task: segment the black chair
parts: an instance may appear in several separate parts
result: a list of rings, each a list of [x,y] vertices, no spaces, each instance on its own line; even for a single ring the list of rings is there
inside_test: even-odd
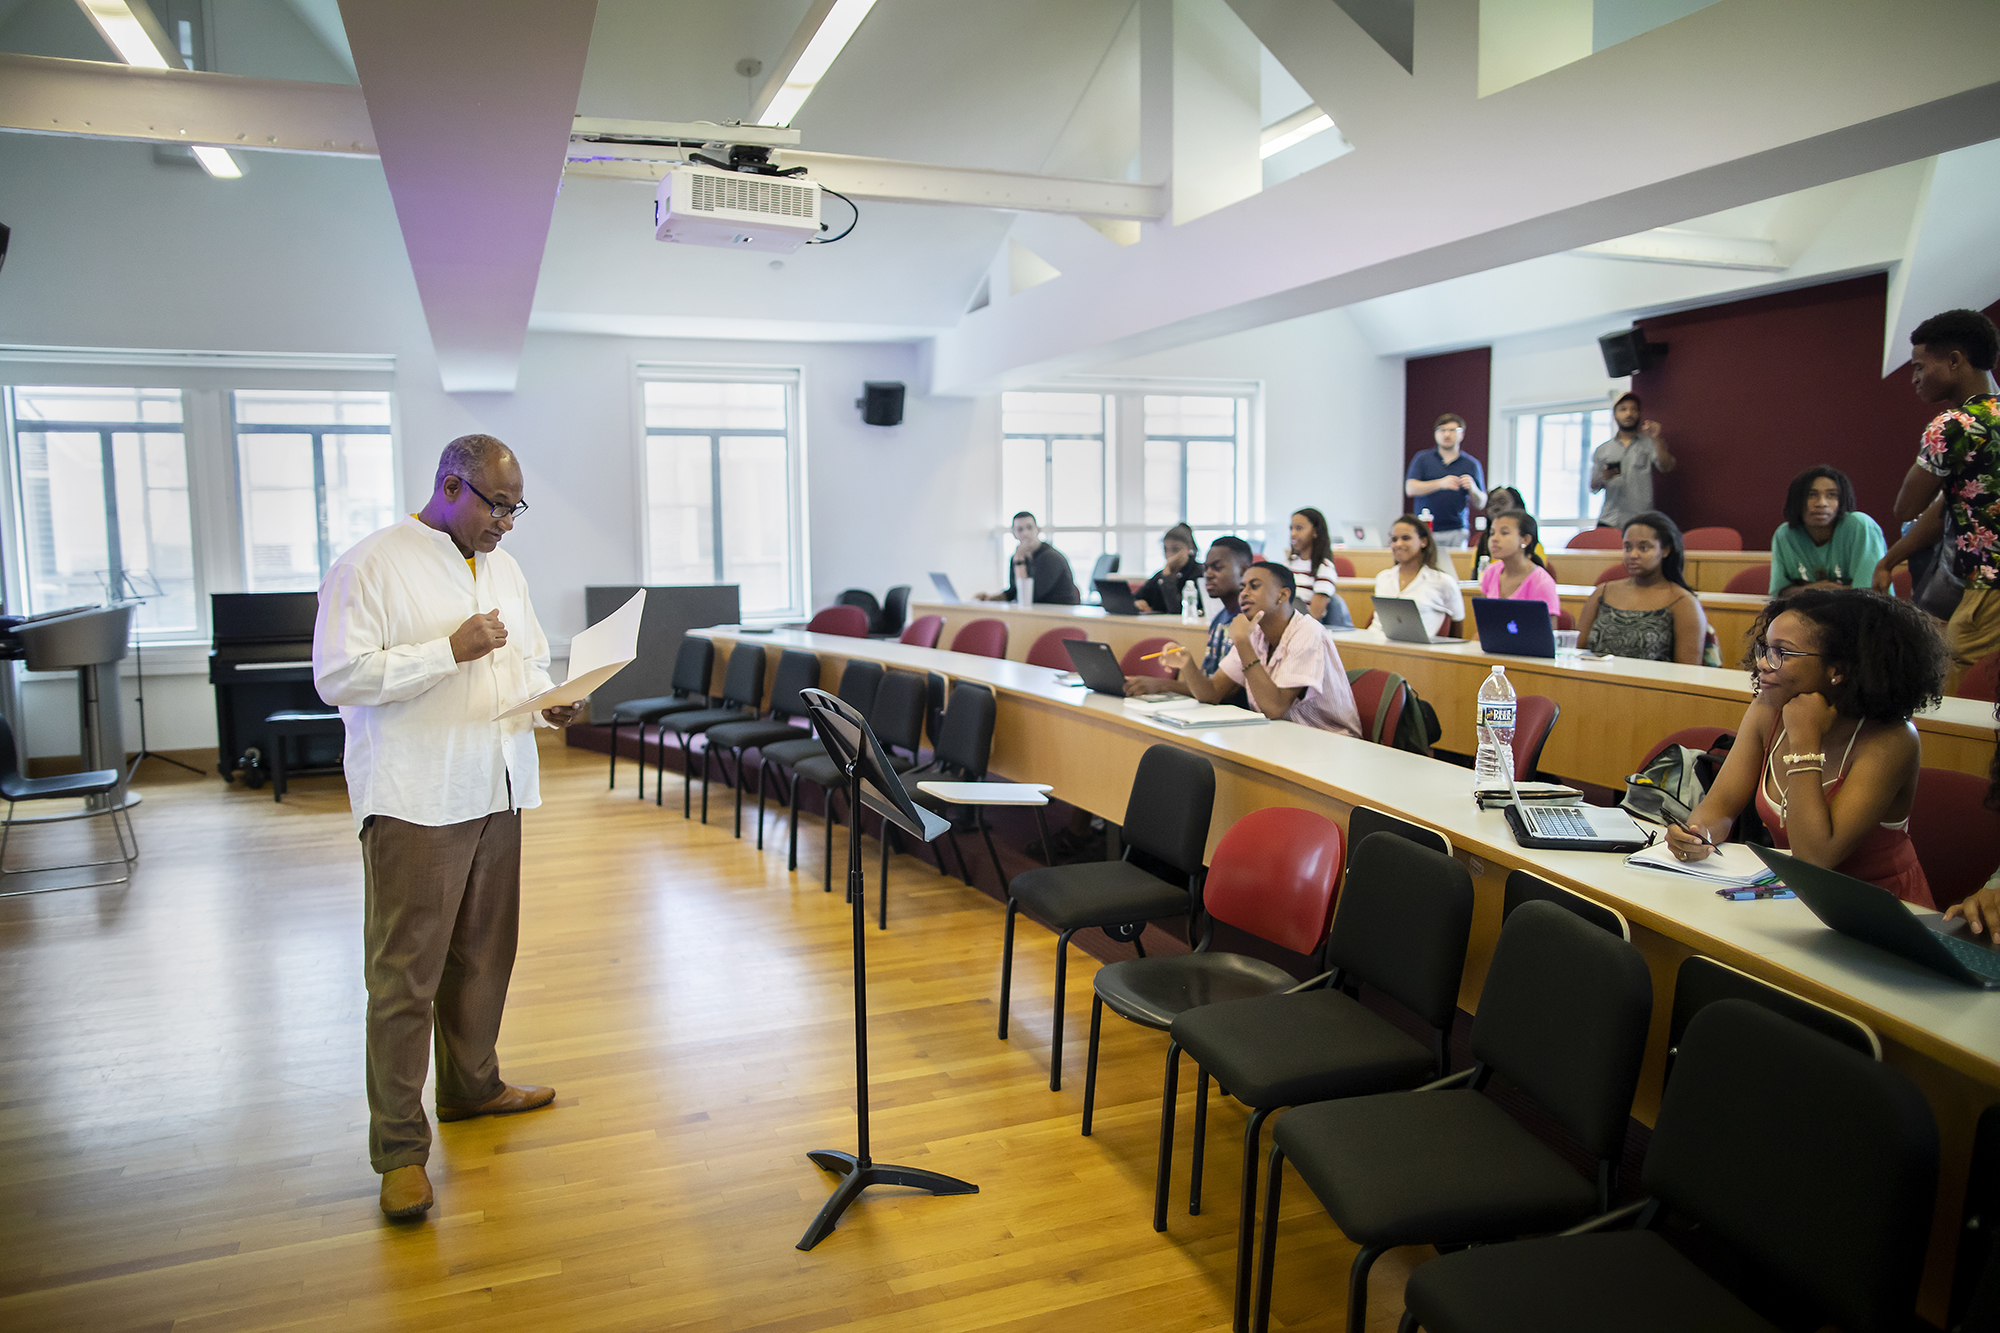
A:
[[[789,782],[789,768],[804,759],[826,755],[827,751],[817,736],[808,734],[799,738],[780,741],[760,747],[758,794],[758,850],[763,848],[763,822],[767,774],[777,774]],[[881,664],[853,658],[844,666],[836,695],[865,717],[872,711],[877,690],[885,674]],[[788,872],[797,869],[797,796],[794,782],[790,788],[791,824],[789,832]]]
[[[888,672],[879,683],[868,718],[869,725],[895,768],[901,773],[916,767],[922,736],[923,704],[923,681],[911,672]],[[810,782],[826,792],[826,852],[823,890],[830,893],[834,818],[833,794],[845,786],[845,777],[836,762],[822,750],[819,755],[802,758],[790,765],[791,789],[791,817],[796,828],[801,785]],[[881,925],[886,929],[886,876],[888,832],[885,827]]]
[[[643,799],[643,747],[647,727],[670,714],[710,707],[713,702],[708,695],[713,668],[714,646],[711,640],[685,635],[677,651],[670,695],[628,700],[615,706],[611,714],[610,788],[614,789],[619,732],[624,725],[638,725],[640,744],[638,796]]]
[[[1067,947],[1076,930],[1097,926],[1126,931],[1144,957],[1142,934],[1147,921],[1185,914],[1190,918],[1190,938],[1199,914],[1199,892],[1215,787],[1213,768],[1204,757],[1162,744],[1150,746],[1141,757],[1128,800],[1122,832],[1123,859],[1032,869],[1009,883],[1005,918],[998,1035],[1006,1040],[1016,914],[1023,909],[1058,933],[1050,1067],[1050,1090],[1060,1090]],[[1173,884],[1131,860],[1136,850],[1182,880]]]
[[[1090,586],[1083,590],[1089,596],[1095,596],[1095,584],[1098,579],[1106,578],[1118,572],[1120,565],[1120,555],[1113,553],[1098,556],[1093,565]]]
[[[740,838],[744,787],[743,755],[747,750],[811,736],[793,724],[793,720],[806,718],[805,706],[799,691],[820,685],[820,658],[809,652],[786,650],[781,655],[773,683],[772,706],[766,718],[725,723],[709,728],[705,735],[703,772],[704,788],[703,819],[705,823],[711,756],[726,749],[736,769],[733,781],[735,792],[735,836]]]
[[[836,599],[834,605],[851,605],[862,609],[868,618],[869,634],[879,633],[884,609],[872,593],[864,589],[851,588],[842,591]]]
[[[1946,1328],[1953,1333],[1987,1333],[2000,1328],[2000,1218],[2000,1104],[1983,1110],[1976,1123]]]
[[[119,853],[117,857],[76,863],[8,869],[4,856],[14,823],[14,808],[17,803],[48,800],[120,796],[121,770],[114,768],[32,779],[21,775],[12,727],[0,717],[0,795],[8,804],[4,822],[0,822],[0,881],[12,876],[35,875],[43,872],[120,865],[124,869],[118,877],[79,884],[0,892],[0,898],[130,883],[130,865],[140,855],[135,830],[131,827],[129,810],[119,803],[107,807]]]
[[[663,803],[664,763],[664,740],[669,733],[675,734],[681,753],[684,778],[684,818],[691,815],[692,764],[691,751],[693,738],[720,724],[757,719],[761,708],[766,654],[761,646],[738,643],[730,654],[719,706],[667,714],[658,720],[660,742],[658,759],[660,771],[656,786],[656,804]],[[702,819],[705,824],[709,794],[705,782]]]
[[[926,730],[935,750],[942,733],[943,719],[948,697],[948,688],[945,676],[938,672],[926,672]]]
[[[1474,905],[1470,873],[1455,858],[1382,828],[1352,846],[1347,875],[1328,937],[1324,962],[1332,970],[1327,987],[1197,1009],[1175,1020],[1170,1030],[1153,1226],[1165,1230],[1180,1051],[1185,1050],[1199,1066],[1189,1211],[1199,1212],[1208,1081],[1212,1077],[1251,1112],[1243,1145],[1233,1328],[1248,1327],[1261,1128],[1277,1109],[1402,1089],[1444,1076]],[[1427,1045],[1355,997],[1365,983],[1431,1029]]]
[[[1710,1004],[1722,999],[1738,999],[1755,1003],[1842,1044],[1871,1059],[1881,1060],[1882,1048],[1878,1036],[1869,1026],[1840,1012],[1699,954],[1684,959],[1677,971],[1668,1032],[1665,1077],[1671,1079],[1681,1043],[1696,1014]]]
[[[975,882],[964,854],[956,839],[961,815],[969,815],[973,831],[981,835],[996,873],[996,881],[1004,890],[1006,877],[983,814],[984,807],[974,802],[946,800],[923,791],[917,784],[925,780],[977,783],[986,779],[997,710],[993,690],[982,684],[962,681],[951,693],[941,726],[933,736],[932,762],[905,775],[913,800],[947,819],[945,840],[958,859],[961,877],[969,886]],[[1037,825],[1047,835],[1042,806],[1035,806]],[[942,849],[937,859],[941,876],[947,873]]]
[[[293,768],[289,763],[289,739],[316,736],[344,737],[344,724],[338,710],[280,710],[266,716],[267,752],[270,759],[274,802],[282,803],[289,777],[303,774],[323,774],[341,771],[340,766]]]
[[[1453,852],[1448,838],[1441,833],[1371,807],[1356,806],[1351,809],[1347,833],[1349,847],[1356,847],[1374,832],[1387,832],[1448,856]]]
[[[905,626],[911,592],[911,585],[898,585],[888,589],[885,595],[879,626],[876,632],[877,637],[893,638],[899,636]]]
[[[1421,1090],[1324,1102],[1292,1110],[1280,1123],[1268,1158],[1254,1330],[1268,1329],[1284,1163],[1288,1158],[1346,1237],[1360,1247],[1350,1269],[1346,1327],[1353,1333],[1365,1328],[1367,1277],[1376,1258],[1396,1245],[1471,1245],[1554,1231],[1610,1209],[1652,1007],[1650,973],[1636,948],[1548,902],[1524,902],[1501,929],[1471,1031],[1474,1067]],[[1495,1072],[1550,1115],[1598,1164],[1594,1184],[1480,1091]]]
[[[1629,921],[1616,910],[1550,883],[1526,871],[1516,870],[1508,875],[1504,888],[1502,918],[1503,923],[1520,904],[1529,901],[1546,901],[1573,913],[1582,919],[1628,942],[1631,938]]]
[[[1725,1333],[1833,1326],[1851,1333],[1888,1333],[1917,1326],[1913,1313],[1930,1225],[1938,1163],[1938,1132],[1929,1106],[1906,1076],[1752,1003],[1728,998],[1704,1008],[1689,1027],[1678,1071],[1667,1087],[1642,1171],[1646,1199],[1561,1235],[1465,1250],[1422,1263],[1408,1279],[1402,1329],[1462,1333],[1698,1330]],[[1708,1271],[1654,1229],[1663,1220],[1690,1225],[1728,1253],[1729,1281]]]

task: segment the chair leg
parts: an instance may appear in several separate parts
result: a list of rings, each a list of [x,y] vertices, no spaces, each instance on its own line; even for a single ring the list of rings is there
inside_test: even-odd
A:
[[[769,766],[760,749],[757,791],[758,802],[756,828],[756,847],[761,853],[764,845],[764,823],[767,773]]]
[[[1043,805],[1034,807],[1036,821],[1044,852],[1045,863],[1053,868],[1053,848],[1050,842]]]
[[[1095,1089],[1103,1005],[1101,995],[1093,990],[1091,1021],[1086,1064],[1086,1081],[1082,1121],[1082,1136],[1089,1137],[1092,1131]]]
[[[611,729],[610,773],[608,789],[615,791],[616,781],[616,765],[619,735],[619,727],[614,723]]]
[[[1252,1258],[1255,1235],[1257,1190],[1261,1129],[1274,1108],[1259,1108],[1253,1112],[1246,1127],[1242,1163],[1236,1276],[1232,1327],[1238,1333],[1247,1329],[1252,1288]]]
[[[1065,1000],[1067,948],[1074,930],[1061,932],[1058,941],[1058,956],[1056,962],[1054,1008],[1051,1042],[1050,1071],[1050,1091],[1060,1091],[1061,1079],[1062,1043]]]
[[[948,877],[947,861],[944,844],[936,844],[939,878]],[[947,826],[945,837],[945,842],[949,844],[951,850],[958,853],[961,866],[963,865],[963,853],[958,851],[955,836],[955,831]]]
[[[709,808],[709,790],[711,783],[711,760],[713,753],[713,746],[704,743],[703,748],[704,759],[703,764],[703,798],[701,804],[700,823],[706,824]],[[688,742],[692,745],[692,737]]]
[[[881,855],[878,929],[886,930],[886,915],[889,863],[894,832],[885,817],[881,831]]]
[[[678,744],[682,754],[684,782],[684,819],[692,818],[692,748],[695,737],[683,732],[678,734]]]
[[[1191,1168],[1189,1212],[1190,1216],[1198,1216],[1200,1212],[1202,1185],[1203,1144],[1205,1139],[1206,1123],[1210,1077],[1205,1067],[1199,1067],[1198,1074],[1194,1129],[1194,1150]]]
[[[1351,1264],[1346,1326],[1350,1333],[1361,1333],[1365,1330],[1367,1307],[1367,1281],[1372,1264],[1389,1248],[1382,1246],[1362,1246]],[[1268,1310],[1268,1295],[1264,1305]]]
[[[1170,1041],[1166,1057],[1161,1114],[1161,1128],[1156,1171],[1156,1185],[1153,1230],[1164,1233],[1167,1228],[1167,1198],[1170,1184],[1171,1158],[1178,1090],[1178,1066],[1181,1050],[1178,1042]]]
[[[663,807],[664,771],[666,726],[663,721],[656,732],[656,778],[655,789],[656,807]],[[643,799],[643,767],[641,773],[641,799]],[[643,728],[642,730],[641,748],[643,756]]]
[[[998,1039],[1005,1041],[1008,1036],[1008,1022],[1011,985],[1011,968],[1014,945],[1016,915],[1018,911],[1017,901],[1010,895],[1007,901],[1003,941],[1003,953],[998,1020]]]
[[[732,759],[735,765],[734,792],[734,837],[740,840],[743,809],[745,766],[745,750],[738,748],[732,751]]]
[[[797,870],[799,800],[802,783],[795,774],[791,780],[789,798],[789,841],[788,870],[793,872]]]
[[[1257,1333],[1268,1333],[1269,1318],[1275,1263],[1276,1226],[1281,1196],[1284,1153],[1275,1143],[1269,1153],[1259,1260],[1258,1286],[1252,1328]]]
[[[823,789],[826,810],[825,819],[825,856],[823,860],[823,892],[830,894],[831,888],[831,873],[833,854],[833,834],[835,821],[834,808],[834,793],[832,789]]]
[[[990,828],[984,818],[983,807],[974,807],[975,821],[986,847],[996,873],[996,880],[1004,886],[1007,881],[990,832]]]

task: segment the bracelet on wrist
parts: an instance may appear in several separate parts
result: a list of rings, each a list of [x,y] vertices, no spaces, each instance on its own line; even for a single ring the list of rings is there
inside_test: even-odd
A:
[[[1823,776],[1823,766],[1809,765],[1790,768],[1784,771],[1787,778],[1798,774],[1809,773]]]
[[[1784,763],[1791,764],[1815,762],[1823,766],[1827,757],[1824,753],[1802,752],[1800,753],[1788,753],[1781,757]]]

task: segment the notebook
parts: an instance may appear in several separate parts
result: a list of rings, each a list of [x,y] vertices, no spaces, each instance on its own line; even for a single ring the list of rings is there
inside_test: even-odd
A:
[[[1189,708],[1170,708],[1152,715],[1151,721],[1184,731],[1227,727],[1265,725],[1270,721],[1262,713],[1232,705],[1216,704],[1197,704]]]
[[[1699,861],[1683,862],[1677,859],[1666,843],[1662,842],[1627,857],[1627,864],[1643,869],[1677,874],[1723,887],[1742,888],[1776,882],[1778,876],[1756,856],[1748,845],[1740,843],[1722,843],[1707,857]]]

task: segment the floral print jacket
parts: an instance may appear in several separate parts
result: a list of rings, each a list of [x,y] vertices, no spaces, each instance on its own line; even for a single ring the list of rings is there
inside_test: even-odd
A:
[[[1945,480],[1948,528],[1954,552],[1953,572],[1967,587],[1985,589],[2000,587],[2000,397],[1980,395],[1936,417],[1925,430],[1916,463]]]

